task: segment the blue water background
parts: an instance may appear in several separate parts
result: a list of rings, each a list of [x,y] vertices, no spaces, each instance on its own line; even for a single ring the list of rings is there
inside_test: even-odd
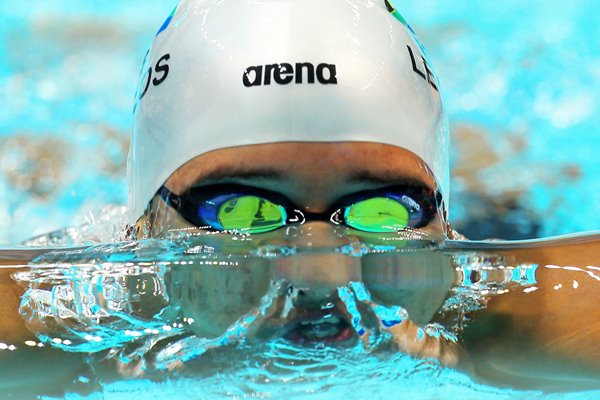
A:
[[[393,1],[420,37],[441,80],[454,141],[452,156],[453,170],[452,207],[451,216],[458,228],[474,236],[532,237],[599,229],[600,183],[596,176],[600,169],[595,157],[600,143],[598,106],[600,95],[600,4],[591,0],[576,0],[566,3],[555,0],[486,2],[433,0],[413,2]],[[174,0],[121,0],[117,1],[31,0],[24,2],[9,0],[0,2],[0,176],[0,243],[15,243],[34,235],[80,223],[106,203],[125,204],[127,194],[125,165],[134,89],[143,56],[158,29],[175,4]]]

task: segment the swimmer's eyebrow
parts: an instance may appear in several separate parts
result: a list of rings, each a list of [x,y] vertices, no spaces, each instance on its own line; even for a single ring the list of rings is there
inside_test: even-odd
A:
[[[272,168],[253,168],[234,166],[219,166],[198,176],[195,180],[194,185],[200,184],[204,182],[215,182],[227,180],[250,180],[255,179],[275,181],[284,181],[289,178],[285,172]],[[343,180],[345,183],[356,184],[365,183],[381,185],[399,185],[421,187],[435,189],[430,183],[421,178],[407,175],[400,172],[377,172],[369,170],[357,169],[349,172],[345,179],[340,179],[340,184]]]
[[[376,172],[368,170],[355,170],[350,173],[348,182],[353,183],[366,183],[386,185],[396,185],[420,187],[435,189],[432,184],[418,177],[408,176],[399,172],[392,172],[388,171],[384,172]]]
[[[229,166],[221,166],[198,176],[195,180],[195,184],[201,183],[204,181],[219,181],[229,179],[233,180],[240,179],[257,179],[281,181],[285,180],[286,177],[284,173],[275,169],[269,168],[249,168]]]

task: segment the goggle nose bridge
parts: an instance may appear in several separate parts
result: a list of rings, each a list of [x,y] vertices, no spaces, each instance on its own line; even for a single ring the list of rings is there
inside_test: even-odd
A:
[[[314,213],[303,211],[296,209],[292,209],[293,215],[288,217],[285,224],[303,224],[309,221],[317,221],[330,222],[336,225],[344,224],[343,209],[338,209],[332,212],[328,211],[320,213]]]

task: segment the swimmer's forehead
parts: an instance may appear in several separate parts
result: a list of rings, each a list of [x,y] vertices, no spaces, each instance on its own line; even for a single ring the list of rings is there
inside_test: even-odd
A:
[[[372,143],[274,143],[217,150],[197,157],[181,166],[167,181],[167,185],[176,192],[181,192],[192,186],[227,181],[234,182],[247,181],[264,186],[298,185],[327,186],[334,192],[334,187],[354,186],[358,188],[394,184],[401,184],[436,188],[435,179],[423,161],[411,152],[394,146]]]

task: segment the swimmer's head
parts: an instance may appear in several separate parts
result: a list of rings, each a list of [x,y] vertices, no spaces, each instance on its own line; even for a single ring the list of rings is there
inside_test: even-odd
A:
[[[447,203],[448,191],[447,126],[439,91],[439,83],[425,52],[409,26],[387,0],[273,0],[262,2],[231,0],[183,0],[160,28],[145,61],[136,97],[134,130],[128,163],[130,190],[129,206],[131,220],[136,222],[161,187],[179,169],[199,156],[218,150],[265,144],[301,142],[330,144],[343,142],[370,145],[381,144],[403,149],[408,158],[417,160],[430,175]],[[370,159],[357,160],[363,169],[369,167]]]

